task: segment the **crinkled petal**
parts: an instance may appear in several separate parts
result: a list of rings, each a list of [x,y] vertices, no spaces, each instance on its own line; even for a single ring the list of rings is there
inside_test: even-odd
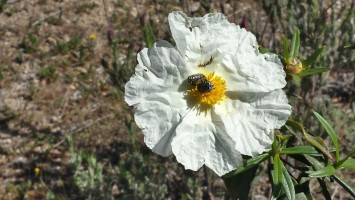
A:
[[[237,168],[242,162],[241,154],[234,149],[235,143],[226,133],[224,129],[216,128],[212,121],[210,113],[204,113],[198,114],[195,110],[191,110],[183,119],[176,129],[176,135],[173,139],[172,144],[172,150],[178,161],[184,165],[186,169],[197,170],[204,164],[211,169],[218,175],[221,176]]]
[[[227,78],[229,83],[232,83],[228,87],[228,91],[255,92],[269,92],[274,90],[283,88],[287,84],[285,79],[286,75],[280,60],[276,55],[268,54],[264,54],[244,53],[240,52],[235,56],[226,56],[223,61],[223,65],[225,65],[229,72]]]
[[[169,23],[172,34],[178,48],[186,62],[187,66],[192,70],[201,70],[199,65],[207,63],[213,58],[213,62],[203,68],[203,71],[210,72],[217,72],[222,75],[227,82],[228,90],[235,91],[269,92],[278,89],[283,88],[286,84],[285,77],[286,75],[283,69],[283,66],[277,56],[272,54],[260,54],[257,48],[258,46],[255,36],[251,33],[228,21],[225,16],[219,13],[215,14],[208,14],[203,17],[195,18],[190,18],[181,12],[174,12],[169,14]]]
[[[188,107],[183,92],[180,88],[186,76],[186,72],[184,63],[178,51],[172,45],[165,41],[161,41],[154,44],[152,48],[142,50],[138,56],[138,63],[135,74],[125,86],[125,99],[128,104],[132,105],[136,108],[135,119],[137,125],[141,128],[144,135],[147,146],[153,149],[153,151],[161,155],[166,156],[172,154],[170,142],[175,133],[176,126],[187,111]]]
[[[215,106],[214,113],[220,117],[227,132],[236,143],[235,147],[241,154],[255,156],[269,149],[273,139],[273,133],[274,129],[279,128],[285,123],[291,113],[291,107],[288,103],[286,96],[282,90],[278,90],[268,93],[258,93],[260,94],[251,93],[246,96],[242,96],[237,99],[227,99],[223,104]],[[253,101],[251,102],[246,102],[245,100]]]
[[[179,11],[169,13],[168,19],[171,32],[179,50],[183,56],[187,56],[189,58],[193,58],[199,55],[205,54],[214,50],[214,49],[218,49],[224,52],[233,54],[238,48],[241,43],[246,43],[257,48],[257,42],[255,36],[249,32],[232,23],[228,22],[227,18],[222,13],[208,14],[202,17],[191,18]]]

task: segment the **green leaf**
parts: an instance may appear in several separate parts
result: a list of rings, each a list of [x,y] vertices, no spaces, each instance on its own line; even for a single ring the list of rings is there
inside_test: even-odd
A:
[[[298,74],[300,77],[309,76],[316,74],[322,73],[327,71],[331,70],[331,68],[323,67],[319,67],[321,68],[316,68],[304,70],[299,74]]]
[[[327,147],[323,146],[323,144],[319,143],[316,138],[315,138],[309,134],[308,133],[304,133],[304,135],[307,141],[311,144],[316,148],[322,152],[322,153],[328,157],[328,158],[333,159],[333,158],[329,152]]]
[[[346,49],[353,50],[355,49],[355,45],[351,45],[353,46],[347,46],[343,47]]]
[[[248,197],[250,189],[250,185],[254,178],[257,170],[258,168],[259,167],[255,166],[249,170],[227,178],[223,177],[225,184],[233,199],[246,200],[250,199]]]
[[[282,167],[283,177],[282,183],[283,189],[286,194],[287,198],[290,200],[295,200],[295,190],[293,182],[291,176],[290,177],[289,173],[282,163],[281,162]]]
[[[332,159],[332,157],[329,152],[328,152],[326,148],[325,148],[312,136],[307,133],[306,132],[302,124],[296,121],[292,120],[289,119],[285,124],[293,128],[293,130],[295,130],[301,132],[307,141],[308,142],[323,153],[324,154],[331,159]]]
[[[313,64],[316,60],[321,54],[325,49],[324,45],[323,47],[322,47],[318,49],[310,56],[305,60],[302,63],[302,65],[304,69]]]
[[[295,93],[291,93],[291,95],[289,96],[295,97],[299,99],[303,99],[303,98]]]
[[[324,164],[322,163],[312,156],[308,155],[304,155],[304,156],[307,160],[308,161],[312,164],[315,169],[318,170],[324,167]]]
[[[294,58],[298,57],[299,48],[300,44],[300,33],[298,29],[297,29],[294,34],[292,38],[291,45],[290,56],[289,54],[290,58]]]
[[[283,34],[283,55],[284,59],[286,62],[286,63],[290,62],[288,61],[290,57],[289,52],[289,45],[287,40],[285,36]]]
[[[340,165],[340,168],[347,168],[355,170],[355,159],[349,159],[344,162],[344,163]]]
[[[309,198],[308,199],[306,194],[302,192],[303,193],[297,193],[295,199],[296,200],[308,200]]]
[[[303,145],[303,137],[301,133],[299,132],[301,131],[298,131],[294,130],[294,128],[288,125],[285,125],[285,126],[287,129],[289,131],[297,138],[302,145]]]
[[[312,146],[297,146],[295,147],[285,148],[280,151],[280,154],[318,154],[318,151]]]
[[[335,172],[335,168],[331,165],[329,165],[316,171],[311,172],[309,175],[311,177],[321,178],[322,177],[327,177],[333,175]]]
[[[270,157],[271,156],[267,153],[265,153],[253,158],[248,159],[244,162],[242,166],[241,166],[237,169],[233,171],[228,173],[222,177],[223,179],[228,178],[234,176],[238,174],[249,170],[255,166],[259,165],[261,163]]]
[[[325,129],[329,136],[330,136],[336,150],[336,162],[340,161],[339,160],[339,149],[338,138],[334,130],[328,122],[320,115],[317,112],[313,111],[314,114],[321,123],[322,125]]]
[[[154,41],[154,35],[149,24],[150,23],[146,23],[143,28],[143,31],[146,43],[148,47],[151,47],[153,45]]]
[[[340,161],[336,163],[335,167],[336,169],[340,167],[342,166],[340,165],[343,165],[348,159],[354,155],[355,155],[355,146],[354,146],[352,151],[344,158],[340,160],[338,160]]]
[[[274,157],[274,168],[272,173],[273,175],[273,184],[272,199],[277,199],[280,194],[282,186],[283,178],[283,176],[282,163],[280,159],[279,154],[276,154]]]
[[[260,45],[259,46],[259,52],[262,54],[264,54],[268,52],[267,50]]]
[[[338,182],[351,196],[355,198],[355,191],[353,187],[352,187],[340,178],[338,176],[334,175],[331,177]]]

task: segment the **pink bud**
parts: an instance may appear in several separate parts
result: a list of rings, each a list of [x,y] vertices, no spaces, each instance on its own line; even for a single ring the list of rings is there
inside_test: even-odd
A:
[[[326,9],[323,14],[323,19],[325,20],[329,19],[330,15],[328,11]]]
[[[245,15],[244,13],[243,19],[240,25],[243,29],[244,28],[248,31],[250,31],[250,25],[247,19],[246,13]]]
[[[107,29],[107,37],[110,43],[114,41],[114,36],[115,38],[114,34],[114,30],[112,29],[113,28],[109,26]]]
[[[140,17],[140,21],[141,25],[145,25],[148,21],[148,15],[145,11]]]

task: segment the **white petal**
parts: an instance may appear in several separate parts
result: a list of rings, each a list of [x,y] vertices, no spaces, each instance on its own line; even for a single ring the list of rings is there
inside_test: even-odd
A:
[[[172,34],[178,48],[190,69],[195,70],[200,70],[198,66],[209,61],[213,57],[214,61],[203,69],[205,72],[216,72],[222,75],[227,82],[228,90],[235,91],[268,92],[282,88],[286,85],[285,77],[286,75],[284,71],[283,66],[276,55],[268,54],[260,54],[258,51],[258,45],[255,36],[251,33],[228,21],[225,16],[219,13],[215,14],[208,14],[203,17],[194,18],[190,18],[181,12],[174,12],[169,14],[169,23]]]
[[[171,146],[169,142],[175,133],[176,126],[187,111],[188,108],[186,100],[184,98],[184,88],[181,89],[182,85],[187,85],[182,83],[186,78],[186,72],[184,63],[178,51],[172,45],[165,41],[161,41],[154,44],[152,48],[142,50],[138,56],[138,63],[135,74],[125,86],[125,99],[128,104],[136,107],[135,120],[138,126],[143,129],[142,131],[145,136],[145,141],[148,147],[152,148],[155,153],[166,156],[171,154]]]
[[[125,100],[130,106],[139,103],[148,95],[152,93],[158,93],[169,90],[170,91],[183,91],[178,87],[181,87],[182,82],[185,80],[188,73],[184,62],[179,53],[171,44],[165,41],[160,41],[155,43],[153,47],[149,49],[143,49],[138,55],[138,64],[135,69],[135,75],[131,77],[130,81],[125,85]]]
[[[195,110],[191,110],[184,118],[176,130],[176,135],[172,142],[172,150],[178,161],[184,165],[186,169],[197,170],[204,164],[215,172],[217,175],[221,176],[237,168],[242,162],[241,154],[234,149],[235,143],[223,129],[217,129],[212,122],[211,115],[207,113],[202,113],[198,114]]]
[[[235,147],[241,154],[255,156],[265,151],[269,150],[273,140],[273,132],[275,128],[279,128],[284,125],[291,112],[291,107],[288,103],[286,96],[282,90],[277,90],[269,93],[251,93],[244,97],[240,96],[239,99],[227,99],[223,104],[215,106],[215,114],[220,117],[227,132],[236,143]],[[252,102],[246,102],[245,100],[248,100]]]
[[[137,125],[141,128],[144,135],[144,140],[147,146],[153,150],[156,153],[163,156],[167,156],[172,153],[171,146],[171,139],[175,136],[175,132],[176,126],[180,123],[183,113],[187,108],[186,103],[184,102],[182,94],[177,92],[166,92],[159,95],[161,96],[155,95],[153,101],[149,98],[145,101],[143,101],[137,106],[135,114],[135,120]],[[170,104],[165,101],[155,101],[154,99],[169,99],[170,102],[174,101],[175,102]],[[182,104],[182,107],[177,107]],[[181,104],[175,104],[179,102]]]
[[[257,47],[256,37],[251,33],[241,28],[233,23],[228,22],[227,18],[222,13],[208,14],[202,17],[192,18],[187,17],[184,13],[178,11],[170,13],[168,19],[171,32],[179,50],[183,56],[191,58],[198,54],[202,55],[212,51],[218,49],[226,53],[234,54],[238,48],[240,43],[247,43],[251,46]]]

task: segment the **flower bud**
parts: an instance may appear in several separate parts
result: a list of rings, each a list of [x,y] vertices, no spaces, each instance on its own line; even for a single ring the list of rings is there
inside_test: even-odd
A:
[[[141,25],[144,25],[148,23],[149,17],[147,13],[145,11],[140,17],[140,21]]]
[[[240,25],[242,29],[243,28],[244,28],[248,31],[250,31],[250,23],[248,22],[246,14],[244,14],[243,19]]]
[[[330,12],[329,14],[328,10],[325,10],[323,14],[323,18],[325,21],[329,19],[330,17]]]
[[[288,61],[288,63],[286,67],[286,72],[288,73],[295,74],[299,74],[302,70],[302,62],[297,58],[290,58]]]
[[[112,43],[114,40],[114,36],[115,38],[114,33],[114,29],[113,31],[112,27],[109,26],[107,29],[107,37],[110,43]]]

